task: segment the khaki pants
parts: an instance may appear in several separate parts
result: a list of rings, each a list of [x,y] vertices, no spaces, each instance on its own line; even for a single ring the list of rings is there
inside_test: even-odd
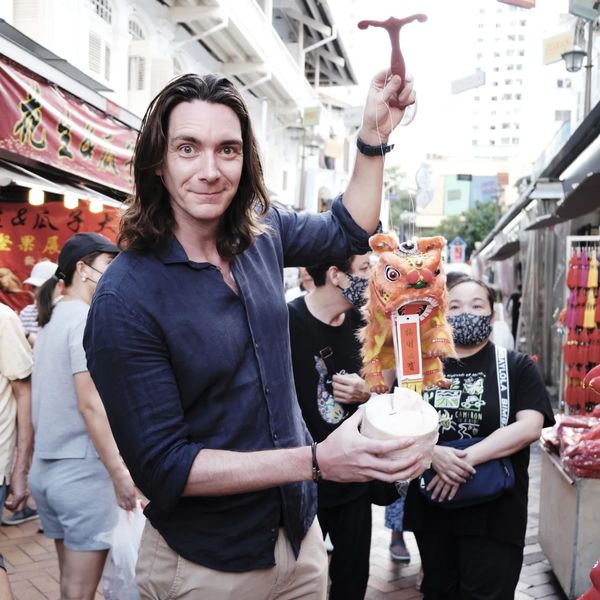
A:
[[[160,534],[147,521],[142,537],[136,571],[136,579],[142,600],[325,600],[328,580],[327,571],[328,563],[321,530],[316,518],[302,543],[300,554],[296,560],[284,531],[281,527],[275,548],[276,566],[270,568],[238,573],[223,572],[207,568],[183,558],[170,548]]]

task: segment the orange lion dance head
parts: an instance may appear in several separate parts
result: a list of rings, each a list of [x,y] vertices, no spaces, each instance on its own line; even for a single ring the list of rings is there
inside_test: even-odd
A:
[[[400,243],[395,236],[388,234],[375,234],[369,241],[372,250],[379,256],[379,260],[371,275],[369,284],[368,323],[360,332],[363,345],[364,375],[372,392],[381,393],[387,391],[381,373],[382,369],[394,368],[395,362],[391,329],[391,315],[396,311],[402,315],[419,315],[423,364],[424,386],[445,385],[440,358],[455,355],[451,332],[445,318],[447,306],[446,279],[442,261],[442,251],[447,241],[442,237],[418,238]]]

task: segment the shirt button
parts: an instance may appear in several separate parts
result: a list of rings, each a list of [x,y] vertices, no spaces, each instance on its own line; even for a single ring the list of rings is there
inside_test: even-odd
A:
[[[259,344],[257,343],[253,344],[255,345],[255,349],[259,350],[257,349],[259,349]]]
[[[273,433],[272,438],[273,436],[273,440],[277,440],[278,439],[278,435],[275,433]]]
[[[270,389],[269,387],[265,387],[265,394],[268,395],[270,394]]]

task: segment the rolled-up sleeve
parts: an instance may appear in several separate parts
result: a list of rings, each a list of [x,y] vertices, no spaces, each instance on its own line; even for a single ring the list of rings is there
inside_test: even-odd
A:
[[[185,422],[178,388],[161,331],[150,320],[132,309],[113,291],[101,293],[95,297],[88,316],[84,339],[89,370],[101,397],[119,450],[137,486],[152,501],[165,511],[174,510],[186,484],[193,463],[202,445],[190,441],[189,425]]]
[[[331,210],[319,214],[297,213],[290,211],[275,211],[279,221],[284,254],[285,266],[306,266],[322,260],[344,259],[351,255],[358,254],[363,254],[369,251],[368,239],[371,235],[354,222],[339,196],[333,203]]]

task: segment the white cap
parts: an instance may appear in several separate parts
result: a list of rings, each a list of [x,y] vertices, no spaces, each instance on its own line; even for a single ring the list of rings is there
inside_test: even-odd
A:
[[[34,265],[31,272],[31,276],[24,281],[24,283],[39,287],[54,275],[58,266],[56,263],[49,261],[42,261]]]

